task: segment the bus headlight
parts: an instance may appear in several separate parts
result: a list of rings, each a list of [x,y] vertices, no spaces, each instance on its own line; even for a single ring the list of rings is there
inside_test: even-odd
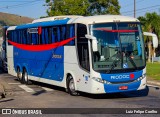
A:
[[[144,74],[135,81],[139,81],[145,78],[146,76],[146,74]]]
[[[105,84],[111,84],[111,83],[107,81],[100,78],[94,77],[92,79],[98,82]]]
[[[146,76],[146,73],[142,75],[143,78],[147,77]]]

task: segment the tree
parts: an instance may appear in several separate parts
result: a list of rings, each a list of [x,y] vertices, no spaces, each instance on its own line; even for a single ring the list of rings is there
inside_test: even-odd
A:
[[[90,15],[93,15],[98,14],[96,15],[105,14],[120,14],[120,8],[118,0],[89,0],[90,4],[89,8],[88,9],[88,13],[89,11]]]
[[[89,15],[93,15],[98,14],[96,15],[105,14],[120,14],[120,8],[118,0],[46,0],[47,6],[49,6],[49,9],[47,10],[48,16],[66,15],[82,15],[84,16]]]
[[[143,31],[155,33],[158,37],[160,40],[160,16],[155,12],[151,13],[146,13],[144,17],[142,17],[142,16],[138,18],[142,24],[142,27]],[[145,40],[147,43],[149,53],[148,56],[148,60],[150,63],[151,59],[151,55],[152,57],[154,52],[155,52],[155,48],[152,49],[152,45],[151,40],[150,38],[145,38]]]
[[[50,1],[52,0],[46,0],[46,2],[48,5],[49,7],[50,5],[50,9],[47,10],[48,16],[52,16],[65,15],[87,15],[87,13],[88,13],[86,9],[89,7],[89,3],[88,0],[55,0],[51,2]]]

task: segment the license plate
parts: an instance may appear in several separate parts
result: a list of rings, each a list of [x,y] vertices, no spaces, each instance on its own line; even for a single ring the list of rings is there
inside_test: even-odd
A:
[[[120,85],[119,90],[127,90],[128,88],[128,86],[121,86]]]

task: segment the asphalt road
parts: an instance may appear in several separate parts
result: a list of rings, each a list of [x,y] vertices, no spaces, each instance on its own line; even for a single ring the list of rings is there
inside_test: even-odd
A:
[[[6,90],[7,92],[7,97],[2,99],[0,99],[0,108],[160,108],[160,90],[156,89],[153,87],[149,87],[149,93],[147,97],[143,92],[122,93],[120,94],[112,94],[98,95],[94,95],[83,93],[82,92],[80,96],[72,96],[66,93],[64,89],[62,88],[57,87],[40,83],[34,82],[34,84],[30,85],[26,85],[22,84],[14,77],[5,73],[0,73],[0,78],[6,82],[10,88]],[[86,115],[84,116],[88,116],[90,115]],[[155,115],[153,116],[157,116],[159,115]]]

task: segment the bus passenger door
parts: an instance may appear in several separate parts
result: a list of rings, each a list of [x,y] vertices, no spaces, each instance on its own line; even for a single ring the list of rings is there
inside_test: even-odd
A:
[[[77,45],[78,55],[79,63],[81,68],[86,70],[89,71],[90,71],[90,66],[89,57],[89,53],[88,40],[89,39],[85,38],[86,33],[87,35],[87,30],[86,25],[82,24],[78,24],[77,27]]]

